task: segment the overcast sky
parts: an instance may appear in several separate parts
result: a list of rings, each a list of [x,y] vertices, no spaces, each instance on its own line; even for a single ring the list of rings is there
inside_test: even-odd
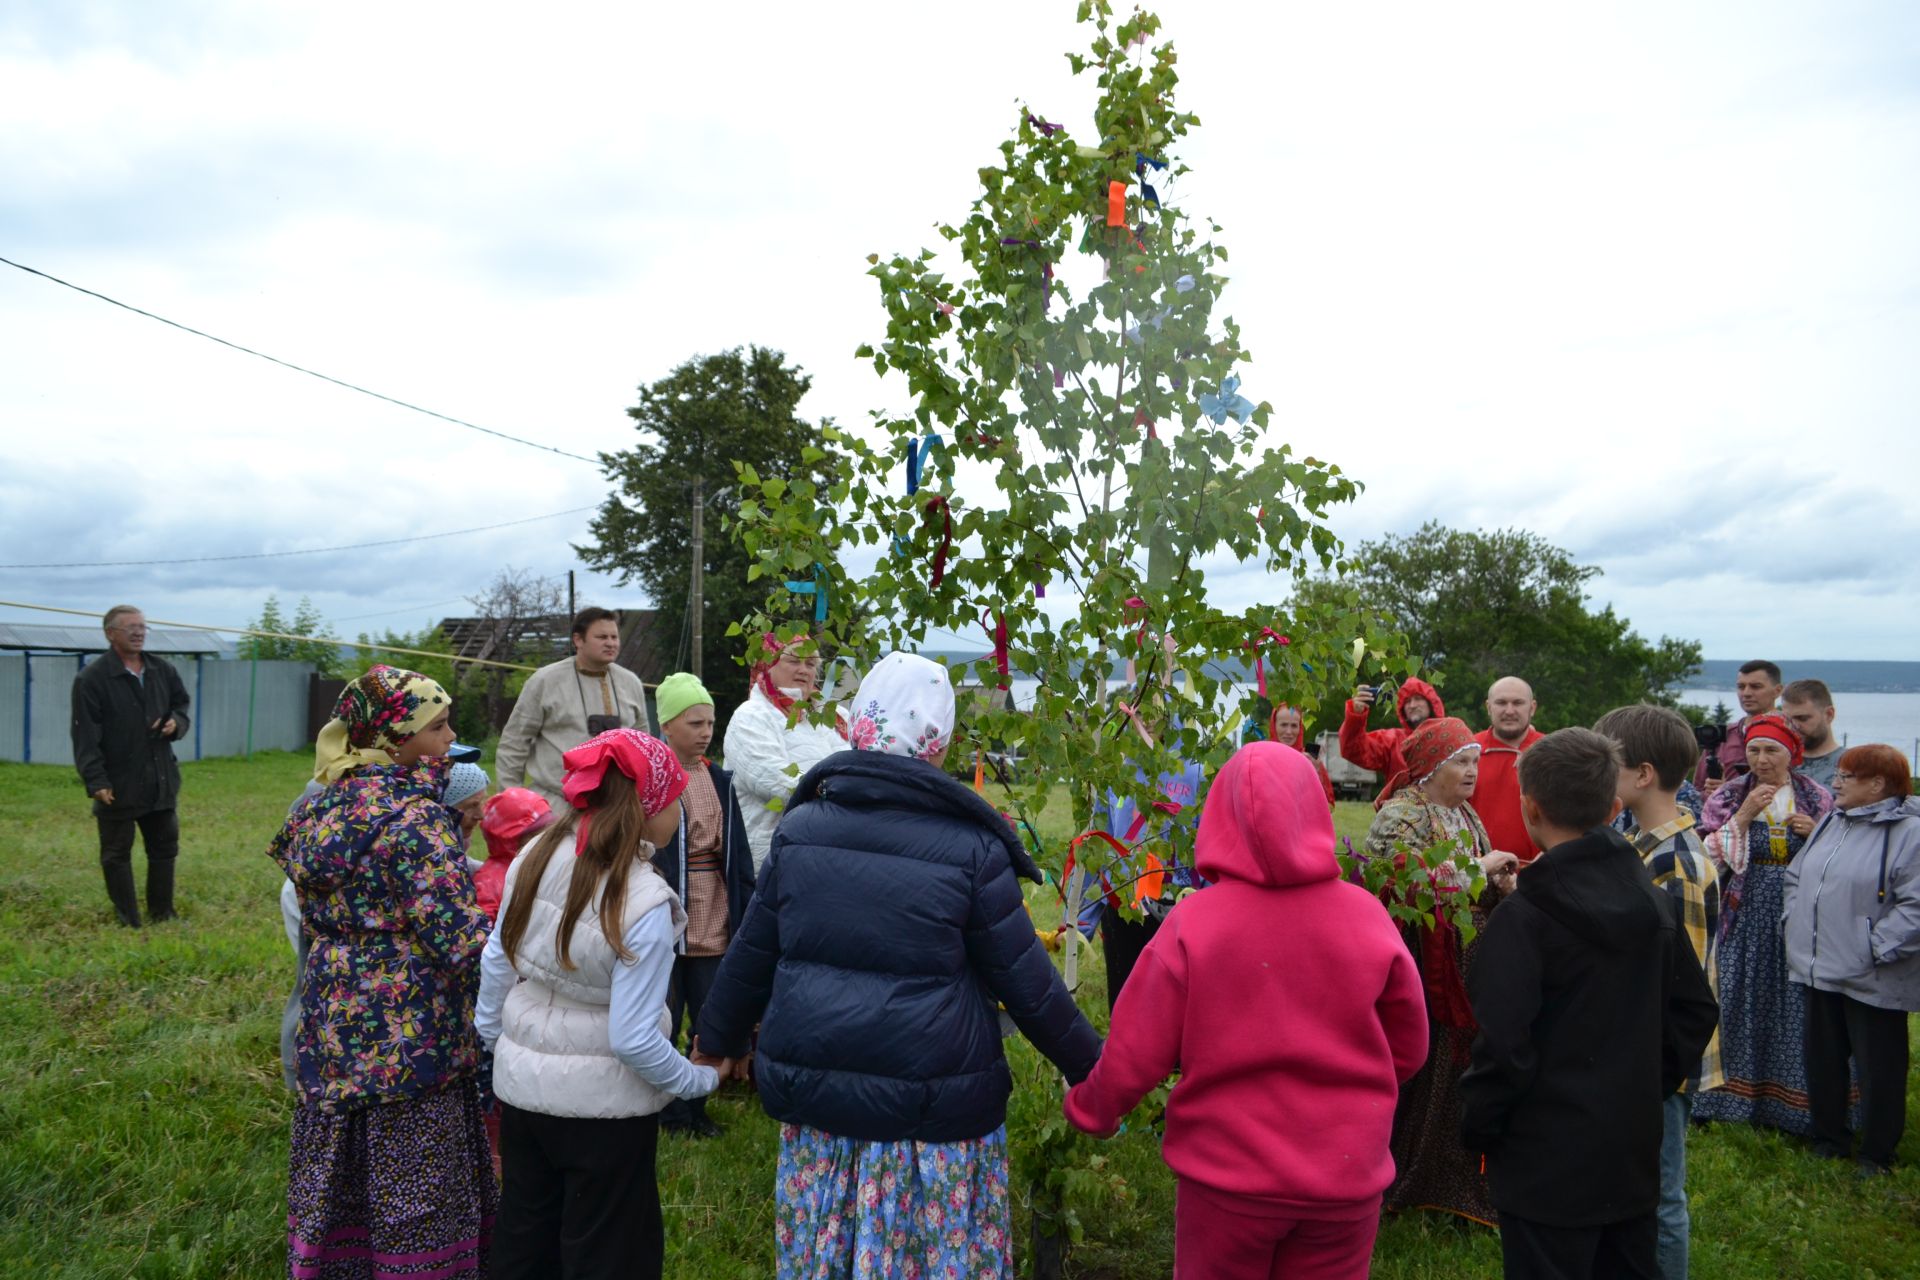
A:
[[[1224,308],[1244,325],[1247,393],[1274,405],[1275,434],[1365,480],[1368,492],[1334,519],[1348,542],[1440,521],[1534,529],[1605,571],[1594,587],[1646,633],[1699,637],[1709,657],[1911,658],[1920,609],[1920,507],[1913,500],[1920,365],[1920,4],[1254,4],[1167,2],[1159,8],[1180,54],[1182,104],[1200,115],[1179,204],[1222,223],[1233,261]],[[863,258],[931,244],[935,220],[961,218],[1020,101],[1084,133],[1092,94],[1060,55],[1080,45],[1071,2],[721,6],[13,2],[0,8],[0,255],[249,346],[433,409],[583,454],[628,444],[634,388],[691,355],[751,342],[782,349],[815,379],[803,412],[853,425],[902,399],[851,354],[885,323]],[[0,266],[0,564],[230,556],[417,536],[594,505],[606,492],[594,466],[492,439],[289,372]],[[564,575],[588,517],[580,513],[488,533],[357,553],[112,569],[0,570],[0,598],[94,610],[129,599],[160,619],[239,625],[269,592],[311,597],[344,634],[456,613],[502,564]],[[1209,576],[1232,608],[1283,594],[1255,573]],[[645,598],[583,572],[582,598],[620,606]]]

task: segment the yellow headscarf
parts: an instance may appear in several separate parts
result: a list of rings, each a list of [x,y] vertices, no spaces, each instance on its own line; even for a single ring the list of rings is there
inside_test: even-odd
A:
[[[398,748],[452,707],[450,698],[436,681],[414,672],[377,664],[346,685],[333,711],[333,717],[316,738],[314,779],[329,785],[359,766],[392,763],[386,748]]]

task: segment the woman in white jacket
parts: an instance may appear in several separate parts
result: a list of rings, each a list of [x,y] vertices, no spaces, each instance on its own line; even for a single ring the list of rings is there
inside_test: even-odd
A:
[[[662,1276],[664,1233],[655,1172],[658,1114],[671,1099],[704,1096],[718,1086],[717,1072],[681,1057],[667,1037],[666,994],[677,935],[686,925],[679,901],[649,863],[655,847],[677,831],[685,773],[664,743],[629,727],[609,731],[564,754],[564,796],[573,809],[512,864],[506,879],[500,923],[485,948],[476,1018],[480,1037],[494,1052],[493,1089],[501,1105],[500,1150],[504,1184],[491,1255],[494,1278]]]
[[[848,746],[833,727],[813,724],[805,718],[807,705],[816,695],[820,661],[816,650],[799,657],[795,651],[806,645],[805,637],[783,644],[770,633],[761,638],[763,658],[753,666],[748,698],[731,716],[724,741],[724,765],[734,773],[756,876],[764,864],[783,806],[802,775],[826,757]]]

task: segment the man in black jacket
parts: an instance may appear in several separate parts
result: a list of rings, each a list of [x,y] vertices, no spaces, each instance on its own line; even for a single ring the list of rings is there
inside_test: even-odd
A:
[[[1618,746],[1587,729],[1565,729],[1546,737],[1520,758],[1521,809],[1530,835],[1545,852],[1521,872],[1516,890],[1497,908],[1484,930],[1468,986],[1479,1031],[1461,1087],[1465,1146],[1485,1153],[1490,1192],[1499,1214],[1507,1278],[1658,1277],[1655,1249],[1663,1100],[1677,1089],[1704,1050],[1717,1020],[1717,1005],[1671,901],[1655,889],[1636,851],[1607,826],[1617,809]]]
[[[181,774],[170,743],[187,735],[190,699],[178,674],[167,661],[144,653],[148,625],[138,607],[119,604],[106,613],[103,626],[111,649],[81,669],[73,684],[71,735],[75,767],[91,798],[100,836],[101,859],[107,890],[120,923],[133,928],[141,924],[131,861],[135,828],[139,830],[147,855],[146,909],[151,922],[173,919],[174,870],[179,840],[176,806]]]

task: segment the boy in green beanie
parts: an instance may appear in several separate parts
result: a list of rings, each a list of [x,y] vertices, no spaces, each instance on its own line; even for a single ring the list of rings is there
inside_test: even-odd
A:
[[[734,791],[732,774],[705,760],[715,727],[713,699],[696,676],[682,672],[666,676],[656,691],[656,708],[663,738],[689,775],[682,797],[680,828],[674,839],[656,851],[652,864],[678,893],[687,917],[687,927],[679,945],[668,993],[672,1040],[677,1044],[684,1013],[690,1036],[729,942],[739,925],[754,889],[754,874],[743,814]],[[661,1115],[662,1128],[703,1137],[717,1136],[722,1130],[705,1114],[705,1098],[673,1101]]]

